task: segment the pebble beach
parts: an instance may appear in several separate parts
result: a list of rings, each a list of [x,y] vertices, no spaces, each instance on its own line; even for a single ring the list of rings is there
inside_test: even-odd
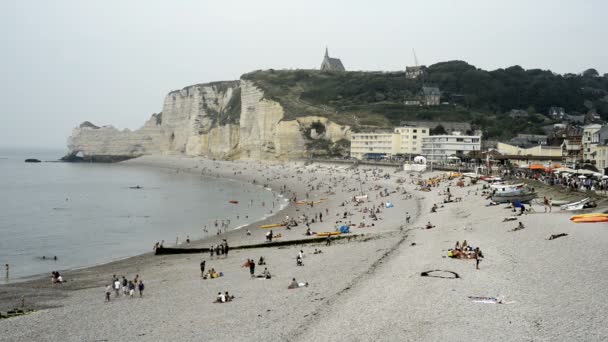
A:
[[[207,253],[154,256],[152,252],[108,264],[63,273],[67,282],[56,286],[46,278],[0,286],[0,312],[20,306],[22,297],[34,313],[0,320],[0,341],[158,341],[167,340],[192,341],[471,341],[605,341],[608,336],[608,303],[604,286],[608,281],[608,262],[602,257],[608,244],[608,230],[605,223],[575,224],[569,220],[571,213],[560,212],[558,207],[545,214],[542,204],[533,204],[534,211],[507,222],[503,220],[515,214],[504,205],[489,206],[479,183],[456,187],[456,180],[443,180],[429,191],[420,191],[417,180],[441,176],[443,172],[412,174],[386,167],[380,170],[363,165],[353,169],[346,164],[288,162],[283,164],[216,161],[175,156],[144,156],[122,164],[204,175],[263,185],[287,198],[315,201],[313,206],[293,203],[260,222],[202,240],[192,241],[186,248],[208,247],[225,239],[234,247],[264,244],[267,231],[258,226],[322,212],[325,219],[309,224],[313,232],[330,232],[349,222],[351,239],[334,239],[329,247],[323,242],[231,250],[228,256],[211,256]],[[110,302],[104,302],[104,290],[115,274],[131,278],[138,273],[146,284],[143,298],[113,297]],[[484,251],[478,270],[474,260],[447,258],[448,250],[461,240]],[[307,239],[305,223],[296,227],[272,229],[283,241]],[[241,267],[247,259],[258,260],[262,255],[268,264],[256,267],[256,275],[267,267],[273,278],[251,278],[247,268]],[[198,266],[205,259],[207,268],[223,272],[223,277],[203,280]],[[217,293],[228,291],[236,297],[228,303],[214,303]],[[293,278],[310,285],[295,289],[286,289]],[[372,220],[364,208],[379,208],[378,220]],[[351,199],[362,192],[368,197],[357,206]],[[444,203],[447,188],[458,201]],[[299,250],[304,251],[303,266],[295,266]],[[485,298],[500,298],[500,303],[476,301]],[[568,235],[549,241],[550,235],[563,233]],[[512,231],[521,221],[526,229]],[[435,228],[423,229],[429,221]],[[439,205],[435,213],[430,211],[434,204]],[[406,223],[406,212],[412,217]]]

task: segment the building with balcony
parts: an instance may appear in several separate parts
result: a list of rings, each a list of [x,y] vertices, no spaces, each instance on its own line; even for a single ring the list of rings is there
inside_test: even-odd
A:
[[[595,151],[596,146],[598,145],[598,141],[594,141],[594,135],[603,127],[599,124],[590,124],[592,125],[587,125],[583,127],[582,144],[582,156],[584,161],[591,160],[592,158],[591,154]]]
[[[414,155],[422,153],[422,138],[429,136],[430,129],[428,127],[410,126],[396,127],[393,131],[360,133],[353,133],[351,136],[351,148],[350,153],[351,157],[358,159],[366,159],[366,156],[382,154],[388,158],[390,158],[398,154],[407,155]]]
[[[461,158],[465,156],[470,152],[475,151],[480,151],[481,147],[481,135],[463,135],[455,134],[453,135],[442,135],[430,136],[422,138],[422,155],[427,158],[428,161],[440,162],[441,161],[446,161],[451,157],[456,157]]]

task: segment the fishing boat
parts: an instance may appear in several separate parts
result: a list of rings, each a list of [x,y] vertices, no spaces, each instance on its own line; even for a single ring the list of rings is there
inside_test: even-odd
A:
[[[585,206],[590,200],[590,198],[585,198],[582,200],[562,205],[560,207],[561,210],[571,211],[578,210],[582,210]]]
[[[496,193],[491,196],[491,200],[498,203],[509,203],[513,202],[518,201],[522,203],[529,203],[533,199],[537,197],[536,193],[524,189],[520,191],[508,193]]]

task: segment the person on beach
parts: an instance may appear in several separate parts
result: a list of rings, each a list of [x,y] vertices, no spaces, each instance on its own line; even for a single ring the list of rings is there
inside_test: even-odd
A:
[[[255,269],[255,265],[256,267],[254,260],[252,259],[250,259],[249,264],[250,274],[252,279],[254,277]]]
[[[410,212],[406,212],[406,223],[408,223],[409,225],[411,217],[409,213]]]
[[[291,283],[288,285],[288,289],[295,289],[301,287],[305,287],[309,285],[306,281],[306,283],[298,283],[295,278],[293,278]]]
[[[206,261],[204,259],[202,262],[201,260],[200,266],[201,276],[204,276],[205,266]]]
[[[224,303],[226,302],[226,298],[224,294],[220,292],[219,291],[216,299],[216,303]]]
[[[132,299],[135,291],[135,283],[134,285],[133,281],[129,281],[128,286],[129,291],[129,295]]]
[[[432,225],[430,221],[428,221],[425,227],[426,229],[430,229],[436,227]]]
[[[224,253],[227,258],[228,255],[229,247],[228,243],[226,239],[223,240],[224,246]]]
[[[115,276],[113,281],[115,293],[115,297],[119,297],[119,295],[121,284],[120,280]]]
[[[327,235],[326,242],[326,246],[330,246],[331,244],[331,235]]]
[[[482,252],[479,247],[476,247],[474,251],[475,251],[476,269],[479,270],[479,264],[482,258],[484,258]]]
[[[138,289],[140,297],[140,298],[144,296],[143,295],[144,287],[145,287],[143,281],[141,280],[139,280]]]
[[[303,266],[303,262],[301,257],[299,254],[296,259],[296,265],[299,266]]]
[[[110,302],[110,298],[112,290],[112,285],[110,284],[108,284],[105,289],[105,296],[106,302]]]
[[[258,265],[266,265],[265,258],[262,256],[261,256],[258,262]]]
[[[213,259],[214,253],[214,245],[211,245],[209,249],[211,259]]]

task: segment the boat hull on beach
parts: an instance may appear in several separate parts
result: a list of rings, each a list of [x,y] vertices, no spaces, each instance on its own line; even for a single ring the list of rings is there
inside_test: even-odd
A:
[[[526,192],[517,192],[519,193],[507,194],[498,194],[491,196],[491,200],[498,203],[509,203],[518,201],[522,203],[528,203],[532,200],[537,197],[536,193]]]

